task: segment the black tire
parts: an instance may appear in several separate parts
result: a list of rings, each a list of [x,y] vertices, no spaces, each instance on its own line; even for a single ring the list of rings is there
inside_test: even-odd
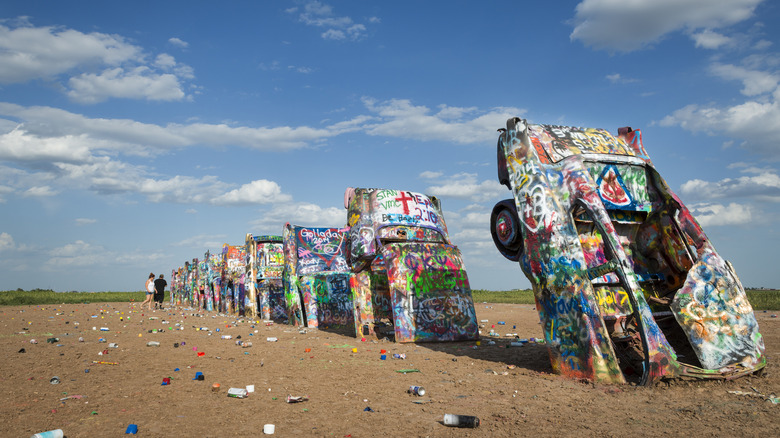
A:
[[[495,205],[491,214],[491,234],[495,245],[501,254],[510,261],[519,261],[523,251],[523,244],[522,231],[520,228],[520,222],[516,207],[513,199],[508,199],[499,202]]]

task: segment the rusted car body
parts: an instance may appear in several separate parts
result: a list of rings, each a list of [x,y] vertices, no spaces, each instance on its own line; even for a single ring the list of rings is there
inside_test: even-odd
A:
[[[348,211],[349,241],[349,263],[355,275],[352,280],[355,328],[357,335],[377,334],[377,322],[387,321],[396,342],[458,341],[478,339],[479,333],[471,291],[460,251],[450,241],[438,199],[415,192],[379,189],[349,188],[345,194],[345,207]]]
[[[514,198],[497,203],[491,216],[491,230],[496,246],[505,257],[518,263],[531,283],[554,370],[570,377],[613,383],[633,382],[647,386],[663,379],[686,377],[728,379],[762,370],[766,363],[763,341],[752,308],[732,266],[719,255],[693,216],[656,170],[642,144],[641,131],[621,127],[616,138],[606,130],[530,124],[519,118],[509,119],[498,141],[498,179],[511,190]]]

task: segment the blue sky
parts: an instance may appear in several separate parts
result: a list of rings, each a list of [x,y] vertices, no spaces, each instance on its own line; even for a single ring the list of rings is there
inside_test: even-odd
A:
[[[515,115],[532,122],[604,128],[614,133],[621,125],[643,130],[644,145],[662,175],[693,212],[720,253],[734,264],[745,286],[779,287],[777,276],[780,131],[780,4],[762,0],[506,1],[480,2],[455,1],[333,2],[320,1],[126,2],[36,2],[7,0],[0,13],[0,289],[51,288],[58,291],[140,290],[149,272],[167,274],[190,259],[244,240],[245,234],[281,234],[285,221],[304,226],[344,226],[343,193],[348,186],[411,190],[441,197],[452,241],[461,248],[472,288],[508,289],[529,287],[518,265],[500,257],[489,234],[489,215],[494,203],[511,195],[496,179],[496,130]]]

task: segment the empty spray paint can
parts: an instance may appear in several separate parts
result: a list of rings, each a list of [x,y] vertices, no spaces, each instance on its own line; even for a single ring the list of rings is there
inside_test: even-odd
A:
[[[477,428],[480,424],[480,420],[475,416],[470,416],[449,414],[445,414],[443,419],[443,423],[448,426],[458,427],[465,428]]]
[[[232,336],[230,335],[223,335],[222,334],[221,339],[232,339]]]
[[[426,392],[425,388],[421,386],[414,386],[414,385],[409,388],[408,392],[415,395],[419,396],[423,396],[427,393]]]

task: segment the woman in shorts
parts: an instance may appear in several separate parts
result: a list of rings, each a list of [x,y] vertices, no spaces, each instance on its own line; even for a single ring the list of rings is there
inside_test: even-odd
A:
[[[154,294],[154,274],[150,273],[145,285],[146,292],[146,296],[145,301],[141,304],[140,308],[143,310],[144,305],[148,304],[150,311],[152,305]]]

